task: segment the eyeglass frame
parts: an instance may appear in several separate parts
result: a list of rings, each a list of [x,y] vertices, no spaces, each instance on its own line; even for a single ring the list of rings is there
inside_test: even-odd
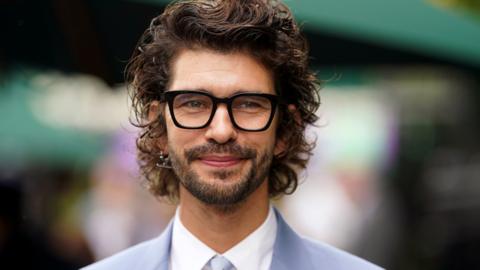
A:
[[[235,128],[243,131],[254,132],[259,132],[267,130],[270,126],[272,122],[276,112],[279,101],[279,96],[271,94],[264,93],[250,92],[244,92],[240,93],[224,98],[220,98],[216,97],[209,93],[201,91],[187,90],[173,90],[171,91],[166,91],[161,95],[162,101],[166,101],[169,108],[170,114],[175,125],[180,128],[187,129],[202,129],[210,125],[218,108],[218,104],[224,104],[226,105],[229,116],[231,122]],[[270,116],[266,124],[263,128],[259,129],[246,129],[241,127],[237,124],[233,115],[232,104],[234,99],[241,96],[255,96],[267,98],[271,104],[271,109]],[[188,127],[183,125],[178,122],[175,116],[173,105],[174,100],[176,96],[181,94],[200,94],[209,97],[212,101],[212,106],[211,113],[209,118],[205,124],[197,127]]]

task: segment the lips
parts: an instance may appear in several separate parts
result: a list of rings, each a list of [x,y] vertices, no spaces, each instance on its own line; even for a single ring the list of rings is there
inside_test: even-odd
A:
[[[199,158],[199,161],[206,165],[216,167],[229,167],[234,166],[238,164],[245,159],[233,156],[222,156],[210,155],[208,156],[203,156]]]

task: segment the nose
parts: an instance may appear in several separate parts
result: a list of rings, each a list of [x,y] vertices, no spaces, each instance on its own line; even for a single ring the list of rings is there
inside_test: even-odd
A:
[[[220,104],[217,109],[210,124],[207,128],[206,134],[205,135],[208,140],[213,140],[220,144],[228,143],[227,142],[236,140],[238,135],[237,131],[233,125],[230,118],[227,108],[225,104]]]

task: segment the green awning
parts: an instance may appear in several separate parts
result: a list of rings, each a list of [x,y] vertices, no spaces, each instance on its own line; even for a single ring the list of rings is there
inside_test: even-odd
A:
[[[410,50],[425,55],[459,62],[480,67],[480,18],[457,9],[448,9],[433,3],[439,0],[325,0],[286,0],[285,3],[289,5],[294,13],[308,30],[325,32],[396,48]],[[160,5],[165,5],[171,1],[165,0],[128,0],[135,2],[141,2]]]
[[[46,164],[87,166],[98,158],[105,147],[105,134],[89,132],[76,129],[57,127],[45,124],[36,117],[31,105],[32,96],[37,93],[44,94],[43,90],[32,85],[31,80],[37,72],[21,71],[13,75],[1,77],[0,94],[0,161],[3,165],[36,163]],[[72,112],[77,108],[71,107]]]

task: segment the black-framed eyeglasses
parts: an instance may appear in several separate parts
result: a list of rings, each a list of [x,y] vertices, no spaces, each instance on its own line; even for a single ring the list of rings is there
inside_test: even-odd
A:
[[[241,93],[225,98],[218,98],[208,93],[198,91],[184,90],[168,91],[163,93],[164,98],[167,102],[172,119],[175,125],[180,128],[189,129],[199,129],[207,127],[211,122],[215,114],[218,104],[222,103],[226,104],[230,119],[234,127],[240,130],[247,131],[263,131],[268,129],[273,120],[278,102],[278,96],[264,93]]]

